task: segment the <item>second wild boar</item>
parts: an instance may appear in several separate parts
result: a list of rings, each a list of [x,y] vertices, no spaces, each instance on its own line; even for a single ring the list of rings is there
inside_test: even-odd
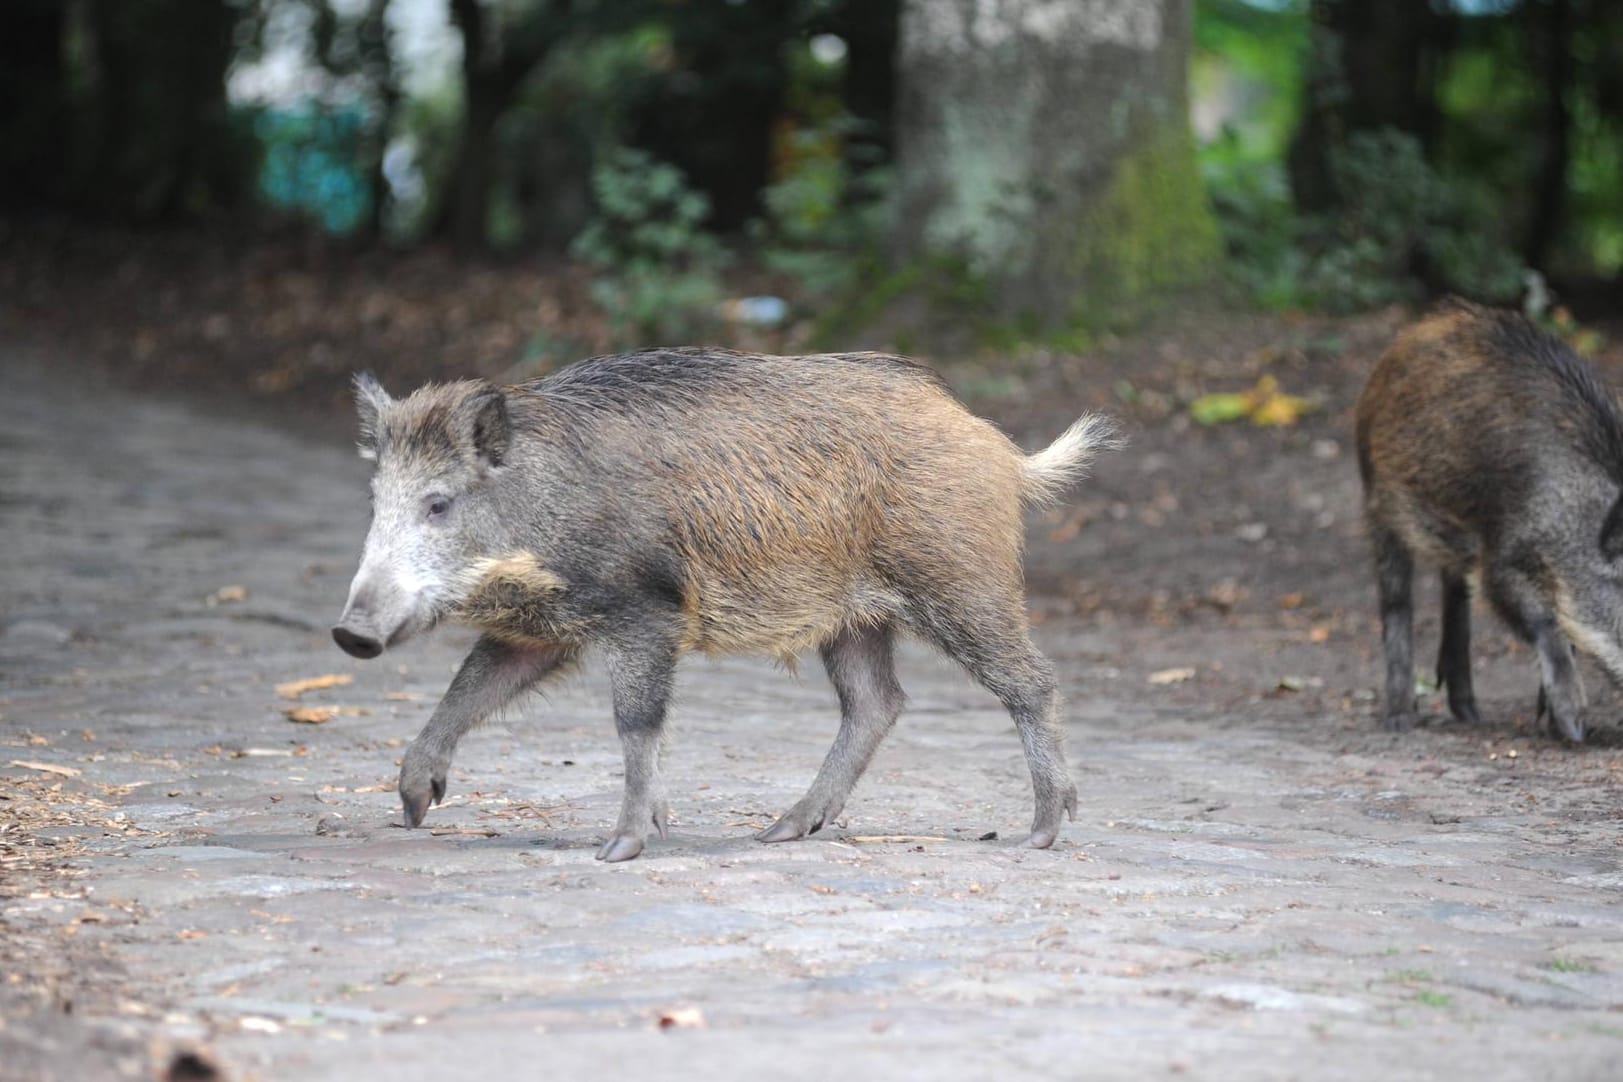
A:
[[[1615,681],[1623,676],[1623,412],[1593,367],[1563,343],[1519,315],[1455,303],[1405,331],[1376,366],[1357,406],[1357,438],[1369,533],[1375,557],[1385,656],[1385,723],[1391,729],[1409,728],[1416,720],[1412,647],[1411,577],[1417,561],[1441,571],[1442,630],[1436,675],[1458,720],[1478,721],[1469,654],[1471,594],[1478,587],[1514,632],[1535,648],[1541,672],[1540,711],[1567,741],[1583,741],[1585,700],[1571,647],[1591,655]]]

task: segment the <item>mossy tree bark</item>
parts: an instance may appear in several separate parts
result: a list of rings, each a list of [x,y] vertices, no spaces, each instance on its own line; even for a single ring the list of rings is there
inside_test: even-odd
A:
[[[1199,177],[1188,119],[1187,73],[1191,26],[1191,0],[905,0],[899,53],[897,254],[905,261],[947,252],[965,257],[972,272],[986,280],[1002,316],[1044,327],[1087,325],[1142,312],[1160,295],[1202,278],[1220,251],[1215,226]]]

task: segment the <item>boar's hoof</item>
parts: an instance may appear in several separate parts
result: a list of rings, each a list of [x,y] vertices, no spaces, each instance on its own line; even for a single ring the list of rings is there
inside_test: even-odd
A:
[[[1474,698],[1462,700],[1450,702],[1450,711],[1456,720],[1462,723],[1479,727],[1482,723]]]
[[[1061,813],[1071,821],[1075,820],[1078,796],[1074,783],[1067,782],[1054,788],[1047,798],[1040,796],[1031,832],[1026,843],[1029,848],[1046,849],[1053,845],[1061,827]]]
[[[1586,726],[1582,717],[1578,715],[1561,716],[1553,714],[1550,721],[1552,734],[1563,738],[1573,744],[1582,744],[1585,740]]]
[[[437,805],[443,801],[446,787],[444,778],[432,778],[426,791],[420,784],[409,784],[402,780],[400,791],[406,828],[415,828],[420,826],[425,818],[431,804]]]
[[[1386,730],[1394,732],[1405,732],[1413,729],[1417,723],[1418,719],[1417,714],[1412,711],[1388,713],[1383,720],[1383,726]]]
[[[765,843],[775,843],[796,840],[817,832],[824,824],[821,818],[809,825],[805,824],[796,816],[791,813],[785,815],[771,826],[755,834],[756,840]]]
[[[628,861],[638,856],[644,848],[644,840],[638,837],[623,835],[614,835],[601,847],[596,855],[596,859],[609,863]]]

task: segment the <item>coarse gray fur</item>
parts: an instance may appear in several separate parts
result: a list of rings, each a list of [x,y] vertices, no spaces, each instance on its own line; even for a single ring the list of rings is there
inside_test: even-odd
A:
[[[1028,635],[1020,567],[1022,508],[1054,497],[1112,437],[1104,419],[1084,417],[1049,448],[1029,457],[955,400],[928,367],[876,353],[777,358],[710,349],[667,349],[588,359],[543,380],[505,388],[478,381],[428,386],[397,402],[368,376],[356,380],[363,454],[376,460],[373,521],[335,640],[354,656],[372,657],[447,618],[474,624],[484,632],[430,721],[404,756],[399,787],[407,824],[415,827],[441,798],[454,747],[464,732],[592,647],[606,656],[627,770],[621,819],[598,855],[607,861],[636,857],[650,830],[668,829],[659,752],[674,666],[683,652],[794,654],[818,649],[841,701],[841,725],[833,746],[808,793],[759,837],[766,842],[804,837],[835,818],[903,706],[891,659],[894,636],[908,630],[946,651],[1000,698],[1016,723],[1035,783],[1032,846],[1049,846],[1077,799],[1063,753],[1052,670]]]

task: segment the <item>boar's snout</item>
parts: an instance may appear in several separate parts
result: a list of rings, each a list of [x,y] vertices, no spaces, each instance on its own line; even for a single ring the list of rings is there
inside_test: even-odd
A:
[[[370,659],[378,657],[384,650],[383,642],[376,636],[368,632],[355,630],[340,623],[332,629],[333,638],[337,645],[348,654],[359,659]]]

